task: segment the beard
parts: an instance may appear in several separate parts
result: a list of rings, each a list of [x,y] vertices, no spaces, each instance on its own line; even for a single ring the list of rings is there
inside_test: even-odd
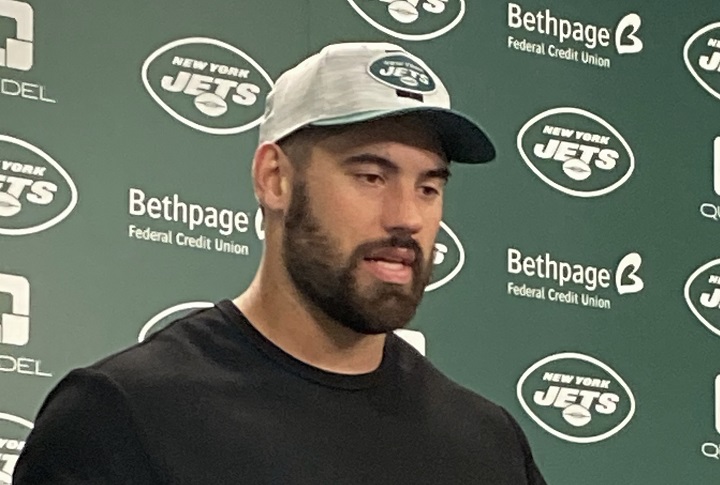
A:
[[[318,311],[341,325],[363,334],[380,334],[404,327],[413,317],[431,277],[432,259],[425,261],[422,250],[418,244],[407,231],[398,231],[386,239],[363,242],[348,256],[344,258],[330,234],[312,214],[306,184],[301,180],[293,185],[292,197],[285,222],[282,246],[282,257],[292,282],[301,296],[310,307],[311,313]],[[355,274],[359,265],[372,251],[388,247],[408,248],[416,254],[412,266],[412,279],[409,286],[379,281],[373,281],[361,289]]]

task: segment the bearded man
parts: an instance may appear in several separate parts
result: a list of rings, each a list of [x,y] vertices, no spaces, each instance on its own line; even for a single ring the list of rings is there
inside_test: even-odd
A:
[[[477,123],[450,108],[449,95],[437,75],[421,60],[395,45],[383,43],[353,43],[328,46],[282,75],[269,95],[252,168],[254,190],[265,217],[265,248],[255,279],[240,296],[181,318],[141,343],[65,377],[46,399],[16,467],[15,484],[288,484],[292,485],[427,484],[544,485],[519,425],[504,409],[451,381],[393,331],[409,324],[430,278],[436,236],[440,225],[450,162],[479,163],[494,159],[494,147]]]

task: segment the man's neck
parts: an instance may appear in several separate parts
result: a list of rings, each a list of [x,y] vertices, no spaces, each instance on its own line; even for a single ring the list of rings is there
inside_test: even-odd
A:
[[[310,311],[300,295],[291,283],[283,278],[272,277],[261,262],[261,268],[248,289],[232,301],[262,335],[284,351],[301,361],[323,370],[343,374],[363,374],[376,370],[382,360],[385,335],[366,335],[358,333],[328,318],[319,318]]]

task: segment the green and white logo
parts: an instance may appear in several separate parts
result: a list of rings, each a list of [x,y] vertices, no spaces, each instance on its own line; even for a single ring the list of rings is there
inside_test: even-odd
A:
[[[574,13],[569,17],[561,16],[547,8],[536,6],[528,8],[516,3],[508,3],[507,16],[507,24],[513,34],[507,36],[507,47],[514,50],[547,57],[566,62],[571,62],[603,69],[609,69],[617,58],[613,59],[611,53],[613,44],[618,55],[635,54],[640,53],[644,47],[640,34],[643,19],[636,13],[625,14],[612,28],[605,22],[599,23],[576,17]],[[564,8],[563,13],[568,13]]]
[[[36,233],[52,227],[66,218],[76,205],[78,196],[74,182],[60,164],[41,149],[23,140],[6,135],[0,135],[0,235],[24,235]]]
[[[128,238],[205,251],[211,251],[248,257],[251,248],[245,242],[236,238],[242,237],[250,229],[252,214],[246,211],[198,203],[187,199],[177,193],[154,196],[137,187],[130,187],[128,191],[128,203],[127,210],[132,222],[128,224]]]
[[[240,133],[252,128],[260,123],[264,108],[262,101],[273,86],[273,81],[258,63],[238,48],[216,39],[198,37],[177,40],[160,47],[147,58],[142,67],[142,80],[149,94],[171,116],[186,125],[203,132],[223,135]]]
[[[720,259],[715,259],[701,266],[691,274],[686,283],[684,289],[684,295],[687,305],[693,313],[704,326],[716,335],[720,336]]]
[[[12,20],[15,25],[15,35],[0,40],[0,67],[6,67],[17,70],[26,71],[30,70],[33,65],[34,17],[34,12],[32,7],[28,3],[12,0],[3,0],[0,4],[0,18],[6,18]]]
[[[12,484],[12,476],[20,454],[24,447],[26,438],[34,426],[32,422],[11,414],[0,412],[0,485],[8,485]]]
[[[684,58],[687,68],[700,85],[714,97],[720,100],[720,22],[715,22],[702,28],[690,37],[687,41],[684,47]]]
[[[197,310],[209,308],[214,306],[213,302],[199,301],[189,302],[176,305],[162,311],[154,316],[144,324],[139,333],[138,338],[138,342],[142,342],[150,335],[166,327],[171,323],[186,316],[190,313]]]
[[[628,424],[635,412],[635,399],[630,389],[623,379],[610,367],[594,358],[583,354],[567,352],[547,356],[531,366],[520,378],[517,384],[517,397],[525,412],[548,433],[567,441],[575,443],[592,443],[604,440],[616,434]]]
[[[405,54],[391,54],[389,55],[384,55],[372,61],[368,66],[368,73],[376,80],[390,87],[420,94],[428,94],[434,92],[436,88],[436,83],[428,69],[419,62]]]
[[[427,292],[432,291],[444,285],[450,281],[462,270],[465,260],[465,254],[463,246],[457,236],[447,224],[441,221],[434,248],[433,263],[433,269],[431,281],[425,289]]]
[[[31,71],[37,67],[35,51],[36,44],[35,21],[35,11],[28,1],[6,0],[0,0],[0,71],[2,75],[0,79],[0,96],[16,97],[20,99],[54,104],[58,101],[48,96],[48,87],[32,78]],[[40,59],[57,63],[57,57],[40,56]],[[42,61],[39,71],[43,73]]]
[[[465,14],[465,0],[347,0],[356,12],[371,25],[382,32],[399,39],[417,41],[433,39],[446,33],[458,25]]]
[[[0,302],[0,344],[23,346],[29,342],[30,330],[30,283],[26,277],[19,275],[0,273],[0,294],[2,298]],[[7,305],[3,304],[7,300]]]
[[[517,146],[521,156],[530,169],[543,181],[557,190],[576,197],[594,197],[608,194],[623,185],[632,175],[635,165],[634,155],[629,145],[616,129],[597,115],[581,109],[569,107],[562,107],[548,110],[539,114],[528,121],[520,130],[517,137]]]

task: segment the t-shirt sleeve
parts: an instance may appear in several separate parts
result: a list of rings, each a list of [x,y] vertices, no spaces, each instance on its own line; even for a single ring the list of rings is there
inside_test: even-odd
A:
[[[43,405],[16,465],[12,485],[121,485],[129,484],[138,485],[164,483],[158,479],[142,446],[124,393],[113,381],[100,372],[88,369],[71,371],[51,392]]]
[[[528,485],[548,485],[534,460],[530,446],[527,438],[517,422],[507,411],[503,409],[509,421],[520,444],[525,464],[525,470]]]

